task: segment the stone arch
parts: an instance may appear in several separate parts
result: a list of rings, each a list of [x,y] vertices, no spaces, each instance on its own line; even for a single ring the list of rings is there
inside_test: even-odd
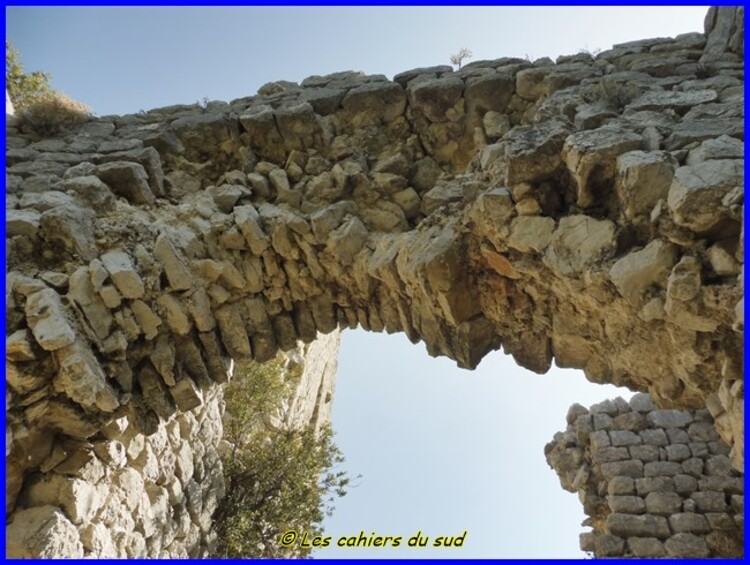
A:
[[[742,468],[742,404],[726,391],[742,382],[742,182],[741,59],[736,53],[734,16],[720,9],[706,39],[700,33],[652,44],[677,55],[658,69],[640,44],[617,46],[593,59],[586,54],[560,58],[554,66],[510,58],[466,64],[459,73],[446,66],[415,69],[389,79],[349,72],[265,85],[257,95],[226,103],[160,108],[143,114],[97,118],[58,138],[39,140],[12,127],[8,130],[8,177],[6,309],[11,454],[21,453],[48,431],[84,443],[124,417],[148,435],[176,414],[198,409],[229,376],[230,358],[270,359],[277,352],[342,327],[402,333],[470,369],[488,352],[501,347],[525,368],[542,373],[552,364],[583,369],[589,379],[649,392],[660,407],[702,408],[726,415],[717,430],[732,448],[735,467]],[[8,509],[11,513],[26,476],[38,472],[41,461],[13,458]],[[604,79],[636,87],[638,96],[617,108],[600,87]],[[709,54],[723,80],[685,79]]]

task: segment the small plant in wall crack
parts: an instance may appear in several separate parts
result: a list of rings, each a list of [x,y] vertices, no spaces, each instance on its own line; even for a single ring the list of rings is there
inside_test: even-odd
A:
[[[472,51],[465,47],[462,48],[456,53],[450,56],[450,61],[452,65],[457,65],[459,70],[461,69],[464,60],[472,57],[473,55]]]

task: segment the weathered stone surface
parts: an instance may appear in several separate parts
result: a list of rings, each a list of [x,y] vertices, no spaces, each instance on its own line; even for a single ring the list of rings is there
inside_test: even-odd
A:
[[[56,376],[53,383],[56,390],[65,394],[74,401],[86,408],[93,409],[98,409],[105,412],[112,412],[120,405],[116,394],[107,381],[105,373],[91,350],[81,338],[71,344],[55,351],[55,359],[59,365],[59,371]]]
[[[560,154],[564,143],[570,132],[569,126],[561,121],[550,121],[528,126],[520,126],[512,129],[503,140],[506,144],[505,161],[505,185],[511,186],[524,182],[539,182],[553,176],[563,162]]]
[[[668,195],[676,167],[676,160],[669,153],[661,151],[646,152],[638,150],[621,154],[617,157],[616,166],[616,188],[622,211],[626,218],[630,219],[643,214],[649,214],[658,201]]]
[[[693,422],[693,416],[688,412],[676,410],[655,410],[647,415],[647,420],[653,427],[668,428],[677,428],[684,427]]]
[[[670,531],[666,518],[647,514],[640,515],[636,515],[617,513],[612,513],[607,518],[607,527],[613,534],[622,537],[655,537],[659,539],[667,539],[670,535]]]
[[[551,242],[544,257],[544,262],[555,271],[563,275],[574,275],[608,257],[614,252],[615,244],[614,224],[608,220],[597,220],[591,217],[583,215],[576,215],[562,218],[553,234]]]
[[[727,209],[721,204],[723,198],[734,188],[743,186],[743,166],[741,160],[711,160],[692,166],[678,167],[670,187],[667,202],[674,219],[677,224],[699,233],[703,233],[718,227],[728,219]]]
[[[68,320],[59,295],[53,289],[44,289],[30,295],[26,302],[25,311],[29,326],[37,342],[44,350],[53,351],[71,344],[75,338],[75,332]]]
[[[22,210],[6,210],[6,235],[11,236],[20,235],[35,238],[39,230],[41,213],[35,210],[24,209]]]
[[[673,557],[708,557],[710,553],[704,540],[690,533],[678,533],[668,539],[664,544],[668,556]]]
[[[463,113],[463,102],[462,97],[464,89],[464,82],[458,77],[450,76],[446,77],[416,81],[408,86],[407,91],[410,107],[422,113],[431,121],[436,123],[449,121],[453,121]],[[460,101],[460,110],[456,108]]]
[[[98,177],[117,194],[136,204],[153,204],[155,199],[148,182],[148,174],[142,165],[135,163],[123,161],[116,161],[99,165],[93,170],[94,175]]]
[[[653,537],[630,537],[628,540],[628,547],[634,557],[646,558],[651,557],[664,557],[666,554],[663,544],[657,539]]]
[[[97,251],[93,228],[94,216],[91,210],[67,204],[51,208],[43,212],[39,219],[39,235],[51,246],[58,246],[71,252],[77,253],[83,260],[90,260],[96,257]]]
[[[126,253],[116,250],[106,252],[101,257],[102,263],[109,273],[114,283],[124,298],[131,299],[141,298],[144,293],[144,287],[143,282],[138,273],[134,267],[130,258]]]
[[[72,274],[69,279],[69,290],[68,295],[79,307],[83,313],[89,326],[98,339],[102,340],[109,336],[113,321],[113,317],[109,310],[99,295],[96,291],[92,282],[89,269],[85,267],[81,267]]]
[[[507,245],[524,253],[532,251],[539,253],[543,252],[550,243],[555,226],[554,219],[546,217],[518,217],[512,221],[510,235],[507,240]]]
[[[655,240],[648,244],[644,249],[632,252],[615,262],[609,272],[611,278],[621,295],[635,305],[640,303],[642,295],[653,285],[664,283],[677,259],[677,251],[673,245],[659,240]]]
[[[606,197],[606,188],[614,179],[618,156],[632,150],[639,149],[642,143],[641,135],[616,127],[604,126],[595,130],[589,130],[573,134],[568,137],[562,150],[562,157],[569,171],[576,181],[578,187],[577,196],[577,205],[584,209],[599,203]]]
[[[44,505],[22,510],[15,513],[6,530],[6,556],[10,558],[53,558],[63,556],[76,558],[84,556],[84,549],[77,531],[75,527],[57,506]]]
[[[157,239],[154,248],[154,256],[161,264],[166,274],[170,286],[175,290],[185,290],[190,289],[193,283],[191,274],[183,259],[178,253],[174,245],[166,234],[161,234]]]

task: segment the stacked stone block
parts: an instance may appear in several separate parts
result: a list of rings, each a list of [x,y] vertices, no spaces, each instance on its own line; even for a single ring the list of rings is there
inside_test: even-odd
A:
[[[710,413],[706,409],[694,411],[658,409],[647,394],[638,393],[628,403],[620,398],[595,405],[588,410],[576,404],[569,410],[567,431],[558,433],[546,449],[548,463],[556,470],[565,489],[578,493],[588,517],[584,524],[594,529],[581,535],[581,549],[601,557],[739,557],[743,552],[744,477],[732,467],[727,446],[716,433]]]

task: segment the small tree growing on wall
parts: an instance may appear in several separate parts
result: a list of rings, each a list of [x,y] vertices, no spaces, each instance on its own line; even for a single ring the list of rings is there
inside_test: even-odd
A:
[[[10,41],[6,41],[6,87],[17,117],[16,125],[21,129],[40,136],[54,135],[72,126],[86,121],[90,115],[90,108],[86,105],[76,101],[51,87],[49,73],[38,71],[26,73],[19,59],[19,54]]]
[[[267,364],[247,363],[237,369],[235,378],[225,389],[227,419],[224,436],[233,448],[224,458],[224,471],[227,493],[214,517],[214,523],[218,537],[217,552],[219,557],[240,558],[263,557],[303,557],[309,554],[310,547],[302,548],[295,543],[284,546],[280,538],[286,531],[306,532],[311,536],[322,534],[322,520],[332,512],[334,498],[344,495],[350,480],[345,472],[333,469],[344,461],[341,452],[333,442],[333,433],[328,426],[317,433],[312,429],[273,428],[267,425],[268,416],[275,413],[283,400],[290,394],[299,378],[299,371],[285,369],[278,359]]]
[[[459,50],[456,54],[451,55],[450,60],[451,64],[457,65],[459,70],[461,69],[464,60],[472,57],[473,53],[469,49],[464,47]]]

